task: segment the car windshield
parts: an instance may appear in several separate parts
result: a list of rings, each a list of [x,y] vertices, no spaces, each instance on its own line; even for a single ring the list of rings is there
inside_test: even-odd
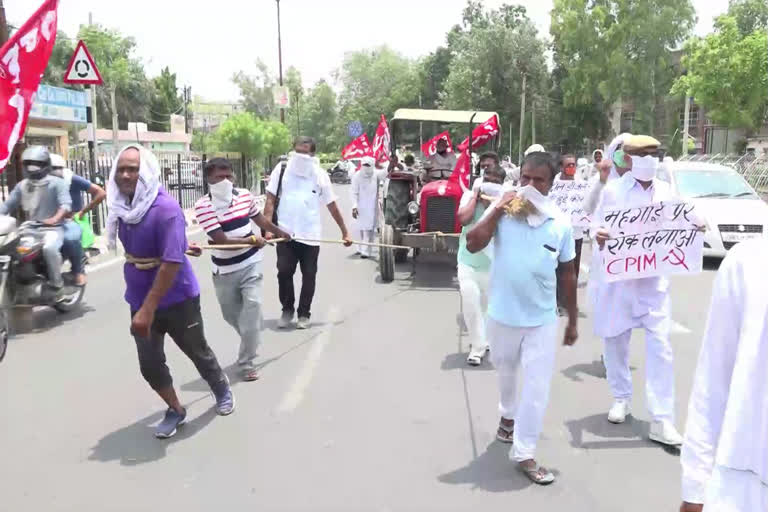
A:
[[[732,198],[757,199],[758,197],[740,174],[734,171],[696,170],[680,170],[675,173],[677,188],[680,195],[686,198]]]

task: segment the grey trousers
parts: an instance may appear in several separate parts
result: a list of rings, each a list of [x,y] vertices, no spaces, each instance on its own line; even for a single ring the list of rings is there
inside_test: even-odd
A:
[[[214,274],[213,281],[216,293],[224,319],[232,326],[241,338],[238,358],[237,362],[241,369],[246,370],[254,368],[254,361],[258,347],[261,341],[261,335],[263,327],[262,300],[263,275],[261,271],[261,262],[256,262],[251,265],[237,271],[225,274]]]

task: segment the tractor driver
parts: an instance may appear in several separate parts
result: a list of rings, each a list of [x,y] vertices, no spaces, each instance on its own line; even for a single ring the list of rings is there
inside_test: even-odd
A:
[[[447,178],[452,174],[457,162],[457,158],[453,152],[448,152],[447,142],[443,139],[439,139],[436,144],[436,153],[428,157],[424,179],[425,182]]]

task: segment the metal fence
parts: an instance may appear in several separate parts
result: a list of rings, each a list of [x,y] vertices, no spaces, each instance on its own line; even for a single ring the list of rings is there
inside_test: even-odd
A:
[[[753,153],[747,153],[742,155],[726,154],[708,154],[686,155],[680,158],[680,161],[688,161],[708,163],[713,163],[730,166],[736,170],[761,194],[768,194],[768,154],[757,155]]]

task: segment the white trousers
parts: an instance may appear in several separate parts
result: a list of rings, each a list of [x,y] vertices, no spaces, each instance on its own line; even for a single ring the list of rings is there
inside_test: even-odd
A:
[[[375,230],[359,230],[358,233],[359,239],[360,241],[373,243],[374,241]],[[372,257],[374,248],[372,246],[364,245],[357,245],[357,252],[368,257]]]
[[[518,462],[534,458],[536,445],[541,433],[544,416],[548,402],[556,350],[557,322],[536,327],[508,327],[488,317],[487,328],[491,360],[498,373],[500,396],[499,410],[502,418],[515,420],[513,439],[512,458]],[[518,390],[518,373],[522,366],[522,388]]]
[[[478,351],[487,349],[488,345],[486,333],[485,320],[488,304],[488,293],[490,281],[490,271],[479,271],[470,266],[459,263],[457,269],[457,273],[460,289],[464,321],[467,327],[470,346]]]
[[[704,508],[705,512],[729,512],[762,511],[768,510],[768,484],[762,482],[757,475],[749,471],[739,471],[721,466],[715,465],[707,487]]]
[[[675,379],[672,348],[669,339],[669,316],[660,316],[648,315],[644,320],[646,359],[646,398],[649,411],[655,421],[664,420],[674,422]],[[615,399],[631,400],[632,394],[632,377],[629,365],[631,329],[617,336],[604,339],[605,362],[610,389]]]

